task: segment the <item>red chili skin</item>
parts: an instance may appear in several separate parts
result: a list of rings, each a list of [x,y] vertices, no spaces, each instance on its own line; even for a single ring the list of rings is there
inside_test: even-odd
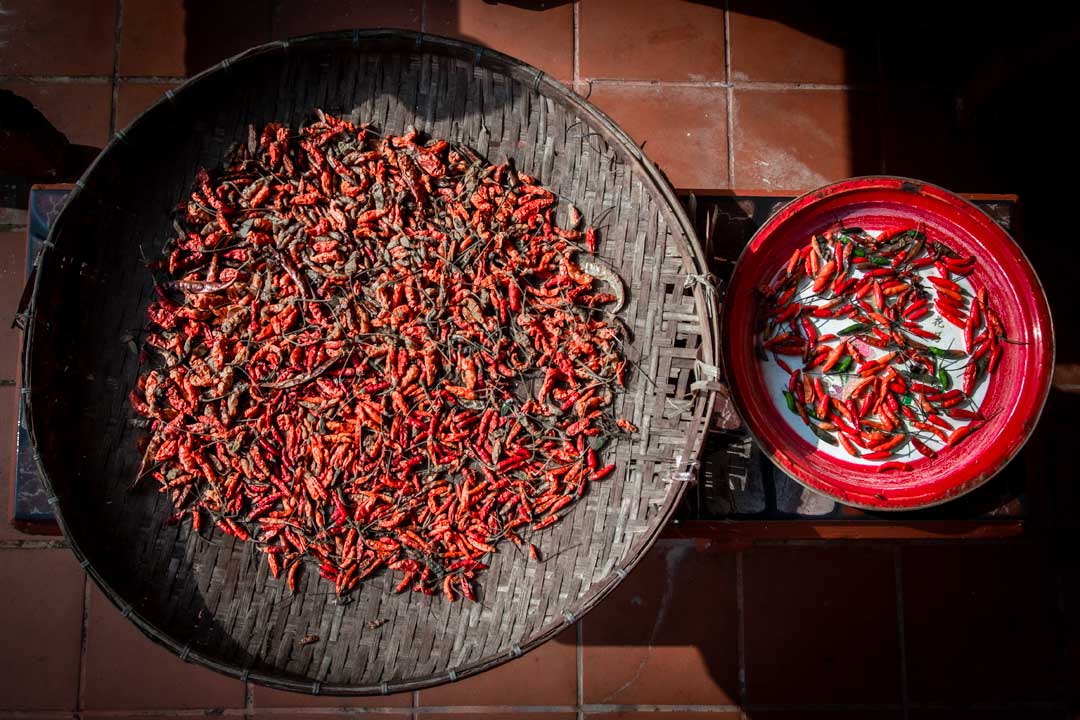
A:
[[[946,445],[951,448],[955,447],[978,428],[975,424],[970,424],[959,428],[950,435]]]
[[[590,481],[598,481],[605,478],[615,470],[615,464],[613,463],[596,470],[590,477]]]
[[[936,457],[937,453],[931,448],[917,438],[912,437],[911,442],[918,452],[924,456],[932,459]]]

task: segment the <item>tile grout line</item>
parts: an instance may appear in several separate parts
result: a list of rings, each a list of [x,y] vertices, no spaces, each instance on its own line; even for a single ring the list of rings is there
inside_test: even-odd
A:
[[[21,82],[47,84],[57,84],[98,85],[111,83],[114,76],[50,76],[28,75],[0,75],[0,82]],[[186,81],[186,77],[165,75],[129,75],[117,74],[116,78],[120,81],[133,84],[172,84],[179,85]]]
[[[47,549],[61,549],[69,547],[63,539],[49,540],[13,539],[0,541],[0,551],[5,550],[24,550]]]
[[[572,30],[573,34],[572,38],[573,58],[573,76],[575,91],[580,80],[580,2],[576,1],[574,3],[572,17]]]
[[[111,108],[108,137],[111,140],[116,131],[118,111],[119,71],[119,59],[122,25],[122,18],[124,6],[124,0],[115,0],[115,19],[114,36],[113,63],[111,79]]]
[[[746,80],[732,81],[661,81],[612,78],[590,78],[589,81],[602,85],[618,85],[634,87],[715,88],[730,88],[755,91],[865,91],[877,89],[875,84],[840,84],[775,82]],[[33,82],[47,84],[105,84],[113,81],[113,75],[76,76],[0,74],[0,82]],[[116,79],[123,82],[137,84],[169,83],[179,85],[186,81],[185,76],[157,75],[125,75],[117,73]],[[578,71],[576,81],[583,82]]]
[[[735,188],[734,147],[735,140],[734,133],[734,94],[733,89],[730,85],[731,75],[731,44],[729,0],[725,0],[723,16],[725,50],[724,57],[724,81],[729,84],[726,91],[727,109],[727,150],[728,170],[727,175],[728,187]]]
[[[863,92],[875,90],[877,86],[873,83],[845,83],[841,84],[784,82],[745,80],[681,81],[640,80],[605,77],[595,77],[588,80],[603,85],[617,85],[643,87],[714,88],[731,88],[760,91],[859,91]]]
[[[903,720],[908,720],[910,708],[908,693],[907,654],[905,631],[902,582],[903,577],[901,552],[899,546],[893,547],[894,577],[897,612],[897,631],[900,671],[901,706]]]
[[[736,594],[737,630],[738,685],[739,701],[740,706],[746,706],[748,692],[746,658],[745,606],[744,577],[744,551],[740,550],[736,552]]]

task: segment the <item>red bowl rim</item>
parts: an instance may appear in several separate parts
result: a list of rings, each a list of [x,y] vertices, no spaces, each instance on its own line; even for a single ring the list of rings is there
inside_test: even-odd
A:
[[[1051,385],[1056,348],[1053,321],[1044,287],[1023,249],[1008,232],[970,201],[936,184],[901,176],[881,175],[867,175],[854,177],[825,185],[798,196],[771,215],[753,235],[740,252],[727,287],[732,288],[749,251],[759,242],[765,242],[787,220],[817,203],[836,196],[868,190],[899,190],[928,196],[966,214],[989,232],[998,234],[1010,242],[1023,264],[1021,269],[1030,279],[1034,295],[1031,299],[1035,310],[1035,323],[1043,333],[1044,343],[1043,356],[1046,361],[1040,376],[1041,386],[1033,420],[1024,430],[1009,441],[1007,451],[994,467],[933,496],[926,500],[900,504],[887,500],[882,500],[867,491],[862,501],[839,493],[831,486],[810,475],[800,476],[798,465],[778,458],[787,456],[770,439],[744,420],[745,429],[778,469],[801,485],[851,507],[869,510],[899,512],[931,508],[970,493],[988,482],[1013,460],[1029,439],[1045,407]],[[721,339],[721,362],[731,399],[741,418],[748,418],[746,400],[732,381],[732,344],[726,334],[731,327],[730,303],[723,302],[720,321]]]

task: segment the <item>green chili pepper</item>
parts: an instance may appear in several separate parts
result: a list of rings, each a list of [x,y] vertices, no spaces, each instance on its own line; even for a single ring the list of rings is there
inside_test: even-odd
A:
[[[871,263],[876,265],[883,266],[890,266],[892,261],[890,259],[883,257],[874,255],[869,258]]]
[[[915,400],[913,396],[909,393],[899,397],[900,402],[904,405],[911,406],[915,406]]]
[[[853,363],[853,359],[850,355],[846,355],[830,372],[832,374],[841,374],[847,372],[851,367]]]
[[[866,330],[870,328],[870,325],[866,323],[855,323],[838,331],[837,334],[842,336],[855,334]]]
[[[852,253],[854,256],[861,257],[866,257],[866,250],[860,247],[856,247]]]
[[[790,392],[784,389],[783,393],[788,409],[793,413],[797,415],[798,413],[796,406],[796,401],[794,395]]]
[[[966,357],[966,353],[962,351],[945,349],[932,346],[928,346],[927,349],[934,355],[940,358],[953,359],[958,359]]]
[[[937,378],[939,383],[944,391],[948,391],[952,385],[952,379],[949,373],[944,368],[940,368],[937,373]]]
[[[820,439],[829,444],[836,446],[838,443],[833,434],[822,429],[811,423],[809,426],[813,434]]]

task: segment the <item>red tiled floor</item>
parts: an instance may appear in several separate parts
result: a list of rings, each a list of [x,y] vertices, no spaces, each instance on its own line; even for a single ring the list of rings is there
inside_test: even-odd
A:
[[[823,184],[854,175],[878,172],[880,168],[876,99],[872,93],[825,90],[780,90],[736,89],[734,93],[734,186],[739,187],[756,187],[773,190],[808,190]]]
[[[869,4],[817,4],[734,0],[729,7],[730,72],[733,80],[804,83],[848,83],[876,81],[878,73],[875,25],[873,21],[873,6]]]
[[[588,713],[584,716],[590,720],[742,720],[742,714],[737,711],[674,712],[666,711],[655,712],[639,711],[622,711],[615,712]]]
[[[674,2],[660,4],[649,0],[589,0],[580,4],[579,33],[580,74],[582,78],[677,81],[724,81],[724,12],[720,3]]]
[[[909,720],[1060,720],[1067,715],[1060,709],[1048,709],[1016,708],[1008,709],[956,710],[952,709],[922,710],[912,709],[909,714]]]
[[[118,70],[121,75],[183,76],[185,72],[185,54],[186,46],[185,23],[186,14],[183,2],[179,0],[124,0],[119,50]]]
[[[730,704],[738,698],[738,660],[735,557],[717,546],[696,547],[692,541],[661,541],[603,603],[583,620],[583,698],[587,704]]]
[[[109,76],[113,70],[115,0],[85,0],[76,7],[66,0],[7,0],[3,3],[0,26],[0,66],[2,74],[23,75]]]
[[[667,176],[673,185],[679,188],[728,188],[727,115],[726,89],[710,87],[679,87],[652,85],[624,85],[594,82],[589,100],[610,116],[639,144],[644,143],[643,151]]]
[[[744,560],[744,606],[747,702],[759,704],[900,703],[900,661],[893,557],[890,550],[849,547],[820,548],[779,547],[748,550]]]
[[[526,710],[518,713],[517,709],[507,710],[501,708],[497,711],[485,712],[441,713],[429,713],[419,714],[415,717],[425,720],[494,720],[504,718],[509,718],[513,720],[577,720],[577,712],[530,712]]]
[[[21,332],[16,328],[11,328],[11,322],[15,315],[25,282],[25,271],[27,235],[25,231],[0,232],[0,380],[15,380],[18,372],[19,355],[21,347]]]
[[[218,0],[162,0],[169,2],[182,2],[185,16],[184,31],[186,42],[184,63],[187,75],[192,75],[204,69],[253,46],[271,41],[271,29],[272,5],[271,0],[231,0],[225,3]],[[318,11],[314,3],[310,3],[313,13]]]
[[[45,117],[58,130],[72,143],[101,147],[107,142],[111,107],[111,85],[105,82],[81,83],[4,81],[0,86],[30,101]]]
[[[395,2],[372,2],[368,0],[281,0],[275,3],[273,18],[273,35],[276,40],[322,32],[360,28],[374,28],[387,27],[420,30],[421,0],[399,0]]]
[[[90,593],[82,696],[83,710],[143,710],[240,708],[244,706],[244,687],[239,681],[198,666],[184,662],[146,637],[108,601],[94,585]]]
[[[118,90],[116,116],[116,129],[125,129],[142,112],[163,96],[168,89],[175,89],[178,85],[163,83],[144,83],[120,82]]]
[[[1052,580],[1045,549],[1034,545],[993,545],[981,546],[937,545],[905,548],[902,557],[904,617],[910,697],[917,702],[1014,702],[1054,699],[1061,678]]]
[[[257,712],[250,716],[255,720],[328,720],[336,718],[356,717],[342,714],[333,714],[321,713],[317,714],[299,713],[265,713],[261,714]],[[381,711],[377,714],[368,716],[388,720],[411,720],[411,714],[403,711],[393,712],[385,712]],[[130,717],[126,718],[121,717],[114,720],[133,720]],[[94,720],[104,720],[106,719],[95,717]],[[141,715],[137,720],[145,720]]]
[[[81,628],[83,612],[83,572],[67,549],[0,549],[0,576],[6,580],[0,586],[0,666],[0,710],[75,710],[78,684]]]
[[[825,710],[815,709],[794,709],[790,710],[773,710],[763,711],[757,710],[747,711],[745,716],[746,720],[902,720],[904,716],[902,710],[863,710],[829,709]]]
[[[883,152],[886,172],[936,183],[958,192],[991,192],[1010,188],[993,188],[988,184],[985,164],[972,131],[966,131],[959,125],[956,108],[956,94],[950,90],[935,88],[911,89],[891,89],[885,95],[883,122]]]
[[[440,0],[426,5],[425,32],[464,39],[516,57],[565,82],[573,80],[573,5],[552,3],[542,9],[533,9],[532,4],[490,3],[483,0]]]
[[[313,696],[312,695],[282,691],[256,685],[252,685],[254,707],[259,711],[274,708],[375,708],[412,707],[412,692],[392,694],[386,696],[356,697]]]
[[[576,628],[570,628],[551,641],[517,659],[475,676],[459,681],[419,692],[419,706],[482,705],[574,705],[577,697],[576,640]]]

